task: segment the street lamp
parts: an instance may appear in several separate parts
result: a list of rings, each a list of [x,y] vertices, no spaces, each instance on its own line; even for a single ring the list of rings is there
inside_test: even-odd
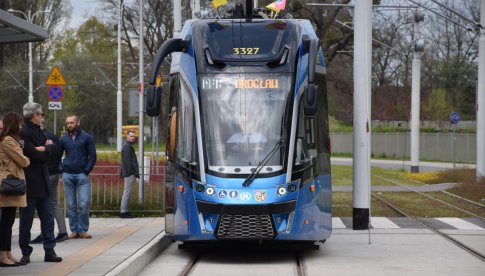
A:
[[[29,42],[29,91],[28,102],[31,103],[33,102],[33,76],[32,55],[32,42]],[[52,11],[48,10],[38,11],[33,14],[32,15],[30,9],[27,14],[19,10],[9,9],[8,12],[11,13],[19,13],[23,15],[27,21],[32,23],[35,16],[41,13],[49,13]]]

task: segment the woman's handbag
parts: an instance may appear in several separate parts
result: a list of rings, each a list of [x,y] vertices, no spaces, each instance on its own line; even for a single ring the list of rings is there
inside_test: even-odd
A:
[[[0,193],[4,195],[24,195],[26,192],[26,184],[25,180],[13,177],[5,177],[2,181],[0,185]],[[2,162],[0,162],[1,165],[4,170]]]
[[[25,180],[20,179],[16,178],[4,178],[1,183],[0,188],[0,193],[4,195],[24,195],[26,192],[26,185]]]

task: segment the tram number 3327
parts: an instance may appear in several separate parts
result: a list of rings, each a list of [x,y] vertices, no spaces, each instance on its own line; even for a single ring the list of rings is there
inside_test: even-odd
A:
[[[235,47],[237,48],[233,48],[233,54],[236,55],[256,55],[259,51],[260,48],[258,47],[251,48],[247,48]]]

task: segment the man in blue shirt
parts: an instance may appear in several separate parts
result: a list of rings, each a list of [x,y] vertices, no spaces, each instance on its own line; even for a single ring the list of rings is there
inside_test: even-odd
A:
[[[73,115],[66,118],[66,123],[68,131],[61,137],[59,146],[61,155],[65,151],[65,157],[62,162],[60,167],[64,186],[65,198],[67,202],[69,224],[71,231],[70,239],[78,239],[76,238],[88,239],[92,236],[88,234],[89,222],[89,216],[91,192],[91,184],[88,176],[94,167],[96,160],[96,152],[94,140],[89,134],[80,129],[80,121],[79,116]]]

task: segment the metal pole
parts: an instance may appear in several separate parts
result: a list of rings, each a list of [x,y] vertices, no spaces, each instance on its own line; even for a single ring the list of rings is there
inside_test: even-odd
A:
[[[481,177],[485,177],[485,108],[485,78],[482,76],[485,76],[485,0],[481,0],[480,16],[481,30],[480,28],[479,51],[478,80],[477,91],[477,104],[476,108],[477,112],[476,116],[477,124],[477,151],[476,176],[478,181]]]
[[[145,166],[144,161],[144,94],[144,86],[143,88],[144,80],[144,73],[143,66],[144,68],[143,53],[143,0],[140,0],[140,16],[139,21],[140,27],[139,34],[139,90],[140,88],[139,95],[139,160],[141,169],[140,174],[139,197],[139,201],[142,205],[144,202],[144,170]]]
[[[417,10],[416,13],[414,28],[414,38],[415,44],[412,63],[412,84],[411,107],[411,123],[410,121],[411,129],[411,173],[419,173],[419,159],[420,117],[420,52],[417,48],[418,39],[419,33],[419,23],[420,21]]]
[[[453,167],[453,171],[455,171],[456,159],[456,127],[456,123],[453,123],[452,126],[453,131],[452,144],[452,149]]]
[[[182,22],[181,15],[181,0],[174,0],[174,24],[173,37],[178,38],[180,34],[181,30],[181,20]]]
[[[191,3],[193,4],[192,11],[192,19],[196,19],[198,15],[199,17],[200,15],[200,0],[195,0]]]
[[[117,151],[121,153],[122,141],[122,74],[121,69],[122,71],[121,64],[121,27],[122,5],[122,0],[118,0],[118,14],[117,41],[118,45],[117,58],[118,81],[117,98],[117,135],[116,133],[117,141]]]
[[[419,128],[420,118],[420,61],[418,52],[414,52],[414,57],[412,61],[412,84],[411,107],[411,173],[419,173],[419,138],[420,132]]]
[[[362,230],[369,229],[370,209],[370,108],[371,79],[372,23],[372,1],[355,1],[354,26],[355,26],[354,37],[354,66],[353,131],[354,131],[353,138],[353,230]]]
[[[53,127],[53,131],[54,135],[56,135],[57,125],[57,110],[54,110],[54,118]]]
[[[31,103],[33,102],[33,74],[32,49],[32,42],[29,42],[29,54],[28,52],[29,60],[29,87],[28,102]],[[29,17],[30,15],[30,10],[29,12]]]
[[[28,52],[29,60],[29,89],[28,102],[31,103],[33,102],[33,70],[32,51],[32,42],[29,42],[29,54]],[[27,19],[28,21],[32,23],[31,13],[30,9],[28,12]]]

